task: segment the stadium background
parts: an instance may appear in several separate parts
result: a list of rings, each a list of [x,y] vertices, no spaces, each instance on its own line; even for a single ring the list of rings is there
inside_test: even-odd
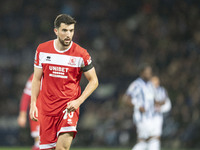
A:
[[[16,121],[19,109],[19,101],[26,81],[33,70],[33,60],[35,51],[39,43],[55,38],[53,31],[53,22],[56,16],[61,13],[66,13],[72,15],[77,21],[74,41],[87,49],[92,56],[96,68],[100,83],[99,87],[96,91],[82,106],[77,138],[73,141],[73,147],[131,147],[135,142],[135,128],[132,123],[132,118],[131,109],[127,109],[121,101],[122,94],[124,93],[129,83],[136,78],[136,68],[138,64],[148,61],[152,64],[155,73],[159,75],[171,98],[173,107],[170,113],[165,116],[164,130],[162,138],[162,146],[168,148],[200,148],[200,136],[199,132],[200,128],[200,93],[200,80],[199,76],[200,72],[199,66],[200,62],[200,1],[196,0],[89,0],[45,0],[41,1],[31,0],[7,0],[5,1],[0,1],[0,109],[0,146],[30,146],[33,142],[30,136],[28,126],[25,130],[19,128]],[[83,79],[81,85],[85,86],[85,80]]]

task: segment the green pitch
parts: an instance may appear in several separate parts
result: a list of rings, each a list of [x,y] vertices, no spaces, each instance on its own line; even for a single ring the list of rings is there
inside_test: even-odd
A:
[[[71,150],[131,150],[131,148],[71,148]],[[31,148],[29,147],[0,147],[0,150],[31,150]],[[191,149],[161,149],[164,150],[193,150]]]
[[[131,148],[71,148],[71,150],[131,150]],[[31,148],[29,147],[0,147],[0,150],[31,150]],[[164,149],[164,148],[161,150],[193,150],[191,149]]]

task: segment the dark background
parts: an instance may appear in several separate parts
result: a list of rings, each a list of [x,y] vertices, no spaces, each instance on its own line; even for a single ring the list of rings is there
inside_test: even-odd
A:
[[[21,129],[18,126],[16,121],[19,109],[19,102],[25,83],[29,76],[33,71],[33,61],[35,51],[39,43],[56,38],[53,31],[53,22],[56,16],[61,13],[67,13],[74,17],[77,21],[74,41],[88,50],[92,57],[99,78],[100,86],[96,91],[84,104],[81,108],[81,113],[78,130],[78,134],[73,144],[76,146],[132,146],[135,142],[135,128],[132,122],[132,110],[128,108],[121,102],[121,98],[130,83],[137,77],[136,67],[143,62],[149,62],[152,66],[155,73],[159,75],[170,96],[173,106],[171,112],[165,115],[165,120],[162,141],[163,147],[200,147],[200,137],[199,133],[200,125],[199,111],[200,103],[200,80],[199,76],[200,52],[200,0],[79,0],[75,1],[71,0],[44,0],[40,1],[32,0],[7,0],[5,1],[0,1],[0,146],[12,146],[31,145],[33,142],[29,134],[29,128]],[[85,82],[83,78],[82,85],[84,88]]]

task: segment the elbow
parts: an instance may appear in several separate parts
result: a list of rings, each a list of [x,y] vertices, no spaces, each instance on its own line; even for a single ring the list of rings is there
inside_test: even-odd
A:
[[[99,86],[99,82],[97,78],[94,82],[95,88],[95,89]]]
[[[96,78],[92,80],[92,85],[93,83],[94,91],[99,85],[99,83],[98,78]]]

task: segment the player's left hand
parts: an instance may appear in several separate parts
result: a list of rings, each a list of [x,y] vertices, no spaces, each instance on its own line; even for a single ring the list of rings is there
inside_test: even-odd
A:
[[[72,101],[71,101],[67,103],[67,108],[68,112],[72,112],[79,108],[79,107],[81,104],[79,100],[77,99]]]

